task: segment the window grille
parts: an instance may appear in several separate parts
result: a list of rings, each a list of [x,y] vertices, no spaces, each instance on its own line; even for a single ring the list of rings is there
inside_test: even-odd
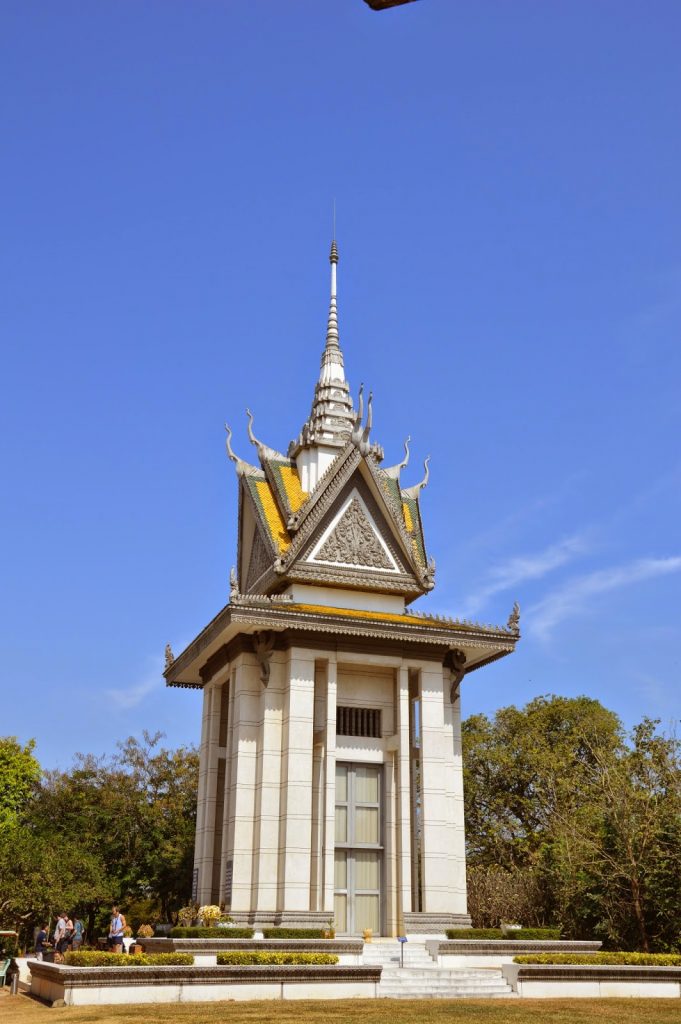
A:
[[[346,736],[368,737],[381,738],[381,711],[377,709],[372,709],[353,707],[339,707],[337,709],[337,722],[336,729],[337,735]]]

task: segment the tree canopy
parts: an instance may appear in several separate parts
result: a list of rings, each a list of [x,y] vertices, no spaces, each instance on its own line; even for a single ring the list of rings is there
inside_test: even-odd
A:
[[[504,707],[492,718],[474,715],[463,723],[464,783],[470,902],[476,925],[497,925],[500,917],[521,917],[526,924],[560,923],[565,933],[576,938],[599,937],[612,947],[647,950],[676,948],[681,930],[681,749],[675,737],[660,735],[657,723],[645,718],[627,737],[617,716],[592,698],[537,697],[524,708]]]

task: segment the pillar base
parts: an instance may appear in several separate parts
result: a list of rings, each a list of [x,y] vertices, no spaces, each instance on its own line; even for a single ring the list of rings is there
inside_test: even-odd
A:
[[[404,926],[406,934],[429,936],[435,938],[446,938],[446,930],[456,928],[470,928],[472,923],[468,914],[407,912],[404,915]]]
[[[235,925],[247,927],[253,927],[257,930],[263,928],[278,927],[294,929],[315,929],[326,930],[330,928],[334,915],[332,911],[324,912],[307,911],[265,910],[252,910],[248,911],[228,911],[229,916]]]

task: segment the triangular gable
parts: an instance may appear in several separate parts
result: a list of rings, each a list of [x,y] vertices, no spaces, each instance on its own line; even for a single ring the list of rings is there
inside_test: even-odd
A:
[[[404,569],[397,562],[358,489],[354,487],[347,496],[318,539],[306,559],[309,564],[334,565],[361,570],[370,569],[379,572],[398,573]]]
[[[422,571],[415,556],[413,544],[403,528],[399,535],[390,509],[383,500],[372,476],[367,479],[360,463],[356,465],[343,487],[334,486],[329,492],[327,501],[318,510],[314,520],[310,517],[293,540],[291,548],[285,557],[284,577],[289,581],[398,593],[413,597],[425,591]]]

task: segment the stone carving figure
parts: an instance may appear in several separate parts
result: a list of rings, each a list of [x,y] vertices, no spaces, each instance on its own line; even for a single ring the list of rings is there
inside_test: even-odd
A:
[[[513,608],[507,622],[507,628],[515,633],[519,633],[520,607],[517,601],[513,604]]]
[[[173,663],[175,659],[172,650],[171,646],[168,642],[165,647],[165,669],[167,670]]]
[[[466,656],[464,652],[458,649],[454,649],[449,652],[446,662],[449,668],[451,685],[450,692],[450,700],[453,704],[457,698],[459,693],[459,688],[465,674],[465,670]]]
[[[275,634],[271,631],[256,631],[253,635],[254,652],[260,668],[260,678],[263,686],[267,687],[269,682],[270,674],[270,663],[273,651],[275,640]]]

